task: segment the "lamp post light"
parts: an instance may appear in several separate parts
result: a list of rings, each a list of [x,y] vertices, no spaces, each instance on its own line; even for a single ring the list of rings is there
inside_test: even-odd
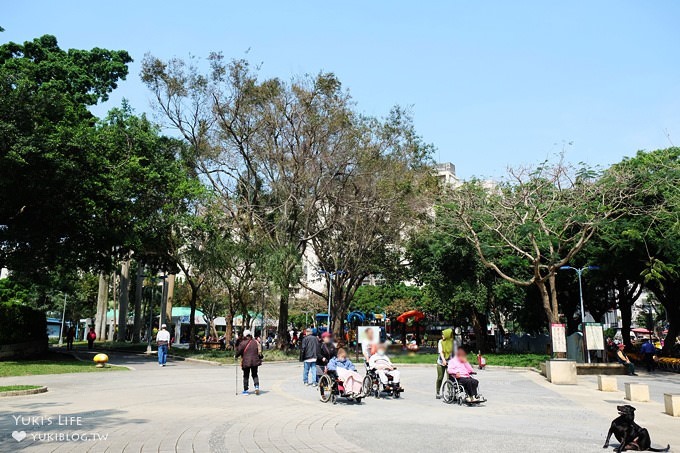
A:
[[[560,269],[563,270],[574,270],[578,277],[579,288],[580,306],[581,314],[582,332],[585,337],[585,317],[584,304],[582,284],[582,273],[587,270],[598,270],[599,266],[592,266],[585,266],[581,268],[575,268],[571,266],[561,266]],[[590,355],[586,350],[587,362],[591,363]]]
[[[62,314],[60,330],[60,334],[59,339],[58,346],[61,347],[63,346],[63,335],[64,331],[65,315],[67,301],[67,297],[65,293],[64,294],[64,301]]]
[[[332,295],[333,277],[344,274],[346,272],[342,270],[328,271],[320,270],[317,272],[321,275],[327,275],[329,280],[328,303],[328,332],[332,334],[331,323],[331,307]]]

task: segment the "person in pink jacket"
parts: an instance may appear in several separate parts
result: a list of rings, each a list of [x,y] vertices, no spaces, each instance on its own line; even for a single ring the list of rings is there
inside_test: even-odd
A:
[[[478,380],[477,380],[471,376],[475,373],[467,358],[467,350],[465,346],[460,346],[457,351],[455,357],[448,361],[447,371],[449,375],[455,377],[462,386],[464,387],[467,394],[466,402],[471,403],[480,401],[478,394]]]

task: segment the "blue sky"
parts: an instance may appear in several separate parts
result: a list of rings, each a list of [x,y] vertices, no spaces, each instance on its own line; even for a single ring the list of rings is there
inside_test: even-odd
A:
[[[25,41],[43,34],[55,34],[63,48],[101,47],[128,50],[135,60],[127,81],[121,83],[108,105],[96,110],[100,114],[126,97],[138,111],[150,111],[150,97],[139,80],[139,64],[146,51],[162,58],[193,55],[204,57],[215,49],[230,57],[246,57],[263,65],[262,75],[285,77],[324,70],[336,73],[364,113],[382,116],[395,104],[411,106],[419,133],[439,149],[435,158],[455,163],[460,176],[499,176],[507,166],[540,161],[560,151],[566,145],[567,160],[607,165],[641,149],[654,149],[680,143],[680,2],[676,1],[479,1],[355,1],[333,2],[303,1],[110,1],[24,1],[3,4],[0,41]]]

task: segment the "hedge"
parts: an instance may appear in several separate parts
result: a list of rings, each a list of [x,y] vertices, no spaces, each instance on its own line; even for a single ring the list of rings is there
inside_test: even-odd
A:
[[[47,341],[47,325],[45,313],[27,306],[14,302],[0,303],[0,344],[8,344],[21,343],[42,340]]]

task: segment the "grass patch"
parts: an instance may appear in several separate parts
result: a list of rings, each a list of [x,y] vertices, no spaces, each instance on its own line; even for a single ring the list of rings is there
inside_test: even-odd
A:
[[[487,365],[494,366],[527,367],[538,367],[540,363],[548,359],[549,355],[533,354],[484,354],[487,361]],[[394,363],[414,364],[435,364],[437,359],[437,354],[425,353],[426,354],[402,355],[394,355],[391,358]],[[476,354],[469,354],[468,359],[473,365],[477,363]]]
[[[36,389],[41,387],[42,386],[34,385],[11,385],[7,386],[0,386],[0,393],[5,392],[15,391],[30,390]]]
[[[39,357],[26,360],[6,361],[0,362],[0,377],[37,375],[52,374],[79,373],[84,372],[106,372],[114,369],[119,370],[124,370],[127,368],[117,367],[96,368],[94,363],[90,362],[82,362],[70,356],[56,353],[47,353]]]

